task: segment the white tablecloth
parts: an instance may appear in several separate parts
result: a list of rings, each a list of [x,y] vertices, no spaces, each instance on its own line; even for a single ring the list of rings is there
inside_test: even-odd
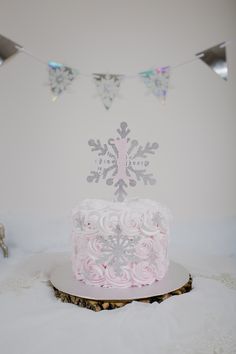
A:
[[[98,313],[69,304],[63,303],[56,299],[52,289],[47,283],[49,269],[65,256],[59,253],[26,253],[12,249],[9,259],[3,259],[0,255],[0,354],[70,354],[74,353],[91,354],[97,353],[148,354],[236,354],[236,259],[232,256],[189,255],[176,252],[174,260],[184,265],[193,274],[193,290],[189,293],[179,296],[175,296],[161,303],[146,304],[134,302],[120,309],[109,311],[102,311]]]

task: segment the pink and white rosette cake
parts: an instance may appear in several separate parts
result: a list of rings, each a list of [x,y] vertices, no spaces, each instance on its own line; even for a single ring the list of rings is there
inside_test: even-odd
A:
[[[168,246],[169,232],[169,211],[158,203],[154,201],[146,199],[134,199],[124,202],[111,202],[102,200],[86,199],[77,206],[73,212],[73,224],[72,241],[73,245],[72,260],[73,273],[76,279],[82,281],[88,285],[104,287],[123,288],[148,285],[163,278],[167,271],[169,263],[167,250]]]

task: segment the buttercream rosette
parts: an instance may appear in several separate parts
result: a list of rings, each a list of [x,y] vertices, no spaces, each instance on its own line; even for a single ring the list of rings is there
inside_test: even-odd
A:
[[[125,202],[111,202],[103,200],[86,199],[75,208],[72,215],[73,227],[72,243],[73,245],[72,266],[75,277],[89,285],[119,288],[125,288],[133,286],[141,286],[148,285],[163,278],[167,271],[169,262],[167,252],[169,236],[169,226],[170,214],[167,208],[162,207],[159,203],[146,199],[138,199],[136,198]]]

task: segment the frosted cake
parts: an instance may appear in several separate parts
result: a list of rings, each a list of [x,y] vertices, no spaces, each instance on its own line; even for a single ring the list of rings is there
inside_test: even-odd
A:
[[[72,266],[74,275],[76,279],[90,285],[102,287],[124,288],[136,286],[141,287],[162,279],[167,272],[169,263],[167,250],[168,246],[169,230],[169,212],[158,203],[154,201],[146,199],[135,199],[124,202],[111,202],[103,200],[87,199],[79,204],[73,211],[72,254]]]

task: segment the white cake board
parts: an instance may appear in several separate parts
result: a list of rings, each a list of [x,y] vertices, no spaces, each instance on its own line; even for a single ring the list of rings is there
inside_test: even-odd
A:
[[[106,288],[87,285],[82,282],[75,279],[72,270],[72,265],[70,260],[64,260],[61,264],[56,266],[50,273],[50,281],[55,288],[65,293],[82,298],[91,300],[108,301],[136,300],[166,294],[181,288],[183,286],[189,281],[189,272],[181,265],[172,261],[171,260],[168,271],[165,277],[160,281],[158,281],[151,285],[140,287],[124,288]]]

